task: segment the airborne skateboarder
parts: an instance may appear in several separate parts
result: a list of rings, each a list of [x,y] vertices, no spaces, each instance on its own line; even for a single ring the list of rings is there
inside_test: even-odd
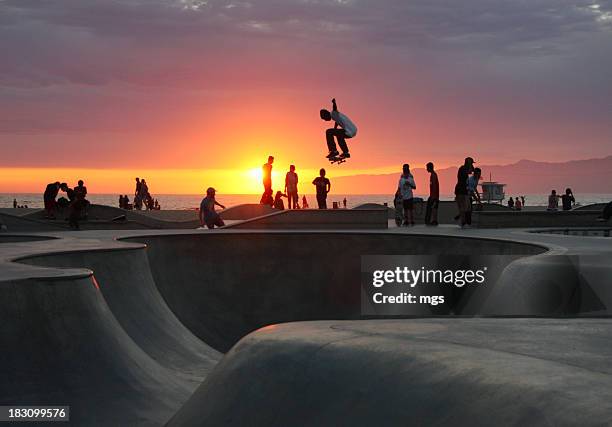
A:
[[[332,118],[335,122],[334,128],[326,129],[326,138],[329,151],[327,158],[332,161],[335,159],[343,160],[350,157],[349,149],[346,143],[346,139],[356,136],[357,132],[357,127],[347,116],[339,111],[338,110],[335,98],[332,101],[332,110],[331,112],[325,109],[320,109],[320,116],[322,120],[331,122]],[[340,147],[342,154],[338,152],[334,138],[336,138]]]

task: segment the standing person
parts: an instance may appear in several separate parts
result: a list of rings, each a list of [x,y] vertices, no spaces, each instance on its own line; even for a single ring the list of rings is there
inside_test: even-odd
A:
[[[345,196],[343,199],[343,208],[346,209],[347,207],[347,200]]]
[[[305,196],[303,196],[302,201],[302,209],[308,209],[309,207],[307,200]]]
[[[84,181],[79,180],[77,185],[74,189],[74,200],[70,203],[69,224],[70,226],[76,229],[79,229],[79,221],[83,215],[83,211],[87,209],[86,208],[89,203],[86,199],[87,193],[87,189],[84,185]]]
[[[216,196],[216,191],[213,187],[209,187],[206,193],[206,197],[201,201],[199,213],[199,219],[201,227],[207,226],[209,229],[213,229],[215,226],[220,227],[225,225],[219,214],[215,210],[215,204],[225,210],[225,206],[216,201],[215,194]]]
[[[269,193],[271,196],[273,192],[272,189],[272,167],[274,160],[274,156],[269,156],[267,162],[262,167],[262,177],[264,189],[264,194]]]
[[[468,209],[466,213],[466,224],[470,227],[472,223],[473,201],[476,201],[480,205],[482,205],[480,195],[478,191],[478,185],[481,175],[481,168],[475,168],[473,174],[469,176],[467,181],[469,202]]]
[[[124,209],[125,209],[125,202],[123,197],[124,196],[120,194],[119,199],[119,208]]]
[[[16,198],[14,198],[13,203],[13,207],[14,209],[17,208],[18,204]]]
[[[430,194],[427,201],[425,219],[425,224],[428,225],[437,226],[438,224],[437,216],[439,203],[439,182],[437,173],[434,170],[434,164],[430,162],[426,164],[426,169],[430,174]]]
[[[329,152],[326,158],[333,158],[338,157],[339,153],[334,138],[336,138],[342,152],[341,158],[350,158],[349,148],[348,147],[345,140],[357,136],[357,127],[349,118],[349,117],[339,111],[338,110],[335,98],[332,101],[332,112],[325,109],[320,109],[320,116],[322,120],[327,121],[335,120],[334,128],[326,129],[326,139]]]
[[[413,211],[414,207],[413,196],[413,190],[416,189],[416,185],[408,164],[403,164],[402,173],[398,185],[398,190],[400,191],[404,213],[404,219],[403,226],[414,225],[414,220]]]
[[[298,187],[298,176],[295,172],[295,165],[290,165],[290,171],[286,173],[285,184],[285,194],[287,194],[288,200],[288,209],[298,209],[298,201],[299,199],[297,185]]]
[[[43,195],[45,214],[45,219],[55,219],[55,215],[54,213],[56,206],[56,198],[59,192],[61,183],[57,181],[47,185]]]
[[[520,211],[522,210],[522,202],[518,195],[517,197],[516,195],[515,202],[514,206],[515,210]]]
[[[326,173],[325,169],[321,167],[320,172],[320,176],[314,179],[312,183],[316,188],[316,196],[318,204],[318,209],[327,209],[326,198],[331,189],[331,184],[329,179],[325,177]]]
[[[566,188],[565,194],[561,196],[562,206],[564,211],[571,210],[573,206],[575,203],[575,199],[572,191],[570,188]]]
[[[514,209],[515,203],[513,198],[511,197],[510,197],[507,203],[507,205],[510,209]]]
[[[523,207],[527,206],[525,204],[525,196],[521,196],[522,205]]]
[[[134,195],[134,207],[138,210],[140,210],[142,206],[141,190],[142,186],[141,182],[139,178],[140,177],[135,177],[136,183]]]
[[[141,183],[139,195],[140,195],[140,205],[144,204],[146,209],[150,208],[149,207],[149,199],[150,197],[148,185],[145,179],[143,178],[140,183]]]
[[[454,193],[459,212],[459,217],[462,229],[467,223],[467,214],[469,207],[469,196],[467,186],[467,181],[469,174],[473,172],[474,159],[470,157],[466,157],[462,166],[458,168],[457,177],[457,181]]]

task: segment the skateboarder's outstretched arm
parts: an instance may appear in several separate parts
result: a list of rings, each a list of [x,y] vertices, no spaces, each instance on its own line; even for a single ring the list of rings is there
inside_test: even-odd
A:
[[[332,111],[337,112],[338,110],[335,98],[333,98],[332,101]],[[338,122],[335,122],[334,127],[334,129],[337,129],[339,126]]]

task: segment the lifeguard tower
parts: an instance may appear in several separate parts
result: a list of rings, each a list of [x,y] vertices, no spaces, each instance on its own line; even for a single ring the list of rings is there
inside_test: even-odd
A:
[[[494,202],[498,202],[501,204],[505,198],[505,194],[504,187],[507,185],[505,184],[492,181],[490,176],[490,181],[485,181],[480,184],[482,189],[482,200],[489,203]]]

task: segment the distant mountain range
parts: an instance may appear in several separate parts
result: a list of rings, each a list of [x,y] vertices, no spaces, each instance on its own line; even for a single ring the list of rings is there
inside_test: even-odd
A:
[[[612,155],[604,158],[583,160],[576,160],[558,163],[523,160],[507,165],[475,165],[482,169],[483,181],[488,181],[490,176],[495,181],[507,184],[506,193],[509,196],[527,194],[549,193],[553,188],[562,193],[568,186],[576,193],[603,193],[612,194]],[[332,184],[334,193],[389,194],[395,192],[400,172],[392,174],[382,174],[372,175],[368,174],[356,175],[334,178]],[[453,194],[456,179],[457,167],[436,170],[440,181],[440,189],[442,195]],[[416,193],[420,195],[427,194],[429,189],[429,175],[424,168],[411,169],[418,187]]]

